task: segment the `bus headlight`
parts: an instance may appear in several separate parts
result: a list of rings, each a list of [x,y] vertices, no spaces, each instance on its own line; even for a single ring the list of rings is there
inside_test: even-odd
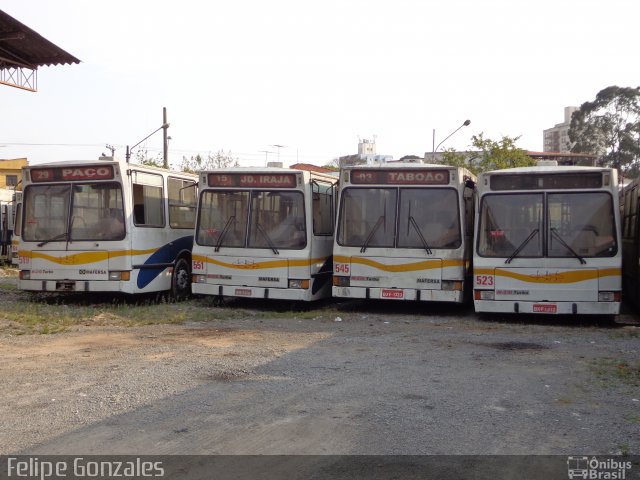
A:
[[[495,298],[495,292],[492,290],[475,290],[474,293],[474,299],[477,300],[494,300]]]
[[[620,293],[621,292],[599,292],[598,295],[598,301],[601,302],[619,302],[621,298]]]
[[[130,272],[128,271],[109,271],[109,280],[114,281],[126,281],[130,280]]]
[[[333,276],[333,286],[344,287],[349,287],[350,285],[350,277],[344,276]]]
[[[300,280],[290,279],[288,283],[288,288],[304,289],[308,289],[309,287],[309,281],[308,279],[304,280]]]
[[[446,281],[446,280],[441,282],[442,287],[442,290],[455,291],[461,291],[462,289],[462,281]]]
[[[22,280],[30,280],[30,270],[21,270],[19,273],[19,278]]]

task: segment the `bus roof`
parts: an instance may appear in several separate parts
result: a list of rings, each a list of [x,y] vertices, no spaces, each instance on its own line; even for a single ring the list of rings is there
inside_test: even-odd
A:
[[[230,174],[237,173],[242,173],[246,174],[251,173],[278,174],[302,174],[306,177],[322,177],[334,181],[338,181],[338,172],[332,173],[334,172],[329,173],[313,171],[305,169],[298,169],[279,167],[224,167],[226,168],[204,170],[199,172],[201,174],[217,174],[226,173]]]
[[[173,170],[151,165],[145,165],[131,162],[127,163],[124,159],[111,157],[101,157],[98,159],[85,160],[57,161],[28,165],[22,168],[27,170],[50,167],[74,167],[87,166],[110,165],[118,164],[123,169],[129,167],[139,168],[154,171],[170,173],[176,175],[178,174],[197,179],[199,175],[189,172],[185,172]]]
[[[575,166],[531,166],[529,167],[518,167],[503,169],[489,171],[481,173],[481,175],[511,174],[516,173],[560,173],[575,172],[600,172],[610,170],[612,169],[608,167]]]

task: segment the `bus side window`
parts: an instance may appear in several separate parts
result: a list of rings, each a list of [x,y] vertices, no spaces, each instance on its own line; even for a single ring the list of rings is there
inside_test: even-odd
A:
[[[144,172],[134,171],[132,173],[133,179],[132,192],[134,224],[138,226],[161,227],[165,226],[164,206],[163,177],[159,175]]]
[[[313,191],[312,200],[312,209],[313,231],[313,235],[331,235],[333,232],[333,215],[334,211],[333,202],[333,185],[328,183],[320,182],[314,180],[312,184]]]

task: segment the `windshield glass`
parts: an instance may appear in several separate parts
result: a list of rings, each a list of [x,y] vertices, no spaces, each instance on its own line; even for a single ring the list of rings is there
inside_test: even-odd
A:
[[[365,246],[372,247],[393,247],[395,235],[397,188],[347,188],[342,195],[338,241],[340,245],[361,247]]]
[[[400,199],[399,220],[398,247],[409,248],[420,248],[425,247],[424,242],[431,248],[456,248],[460,246],[461,241],[457,195],[456,191],[451,189],[401,189]],[[421,234],[425,242],[420,238]]]
[[[45,185],[29,186],[26,190],[24,200],[24,218],[23,239],[29,241],[60,241],[105,240],[115,240],[124,238],[125,232],[123,203],[121,186],[116,183],[99,183],[101,184],[63,185]],[[68,217],[71,210],[71,218]]]
[[[609,194],[602,192],[594,192],[590,193],[556,193],[548,195],[549,228],[555,230],[556,235],[549,235],[549,257],[571,257],[577,254],[584,257],[601,256],[612,256],[616,254],[617,248],[612,198]],[[561,238],[567,245],[563,245],[557,236]]]
[[[98,239],[109,240],[116,240],[124,238],[125,233],[124,218],[124,211],[122,201],[122,191],[120,185],[103,183],[90,185],[74,185],[72,191],[73,195],[72,202],[72,212],[70,234],[70,240],[94,240]]]
[[[483,198],[479,226],[478,253],[483,256],[494,257],[510,257],[518,248],[522,247],[518,253],[519,257],[542,257],[542,249],[543,193],[531,194],[489,195]],[[533,235],[536,228],[538,233]],[[527,241],[530,235],[533,236]]]
[[[306,241],[304,206],[302,193],[298,192],[262,191],[252,191],[250,235],[248,246],[252,248],[274,248],[293,249],[304,248]]]
[[[248,247],[253,248],[299,249],[306,247],[306,233],[303,196],[301,192],[261,191],[214,191],[208,190],[203,192],[198,215],[198,224],[196,238],[197,244],[218,247],[244,247],[247,236],[247,222],[250,206],[250,230],[248,234]]]
[[[22,238],[27,241],[40,241],[63,236],[67,230],[71,186],[67,185],[43,185],[39,186],[31,186],[26,189],[23,205],[25,218]]]
[[[571,193],[535,193],[488,195],[483,198],[480,215],[477,250],[479,255],[490,257],[511,257],[517,250],[517,257],[540,257],[545,254],[550,257],[577,257],[612,256],[617,252],[612,196],[604,192],[573,192]],[[543,223],[546,215],[547,225]]]
[[[247,217],[247,212],[249,201],[249,192],[231,191],[208,191],[202,193],[198,215],[198,225],[196,239],[198,244],[207,246],[230,247],[243,247],[245,243],[245,237]]]

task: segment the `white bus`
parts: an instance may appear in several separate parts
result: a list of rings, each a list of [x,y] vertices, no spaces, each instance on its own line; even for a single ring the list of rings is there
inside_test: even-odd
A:
[[[377,165],[346,166],[341,169],[337,229],[334,245],[333,296],[338,297],[428,301],[463,302],[465,290],[470,291],[471,257],[473,222],[473,195],[475,178],[468,170],[449,166],[418,163],[388,163]]]
[[[478,181],[478,212],[476,218],[474,261],[474,303],[477,312],[512,312],[519,313],[615,315],[619,313],[621,296],[621,266],[620,230],[616,171],[610,168],[539,166],[508,169],[480,174]]]
[[[19,251],[19,289],[34,291],[69,292],[121,292],[131,294],[165,291],[171,291],[177,299],[190,294],[190,272],[197,191],[197,176],[153,167],[131,164],[103,157],[97,162],[65,162],[23,167],[24,184]]]
[[[2,200],[0,198],[0,263],[11,263],[12,242],[14,210],[15,206],[14,202]]]
[[[306,301],[316,300],[330,295],[334,219],[337,176],[307,171],[268,167],[259,169],[230,168],[200,173],[200,194],[193,257],[193,293],[223,297],[246,297]]]
[[[14,206],[13,209],[14,213],[13,218],[13,229],[11,241],[11,265],[17,268],[18,266],[18,255],[20,238],[21,226],[22,198],[22,191],[16,191],[13,195],[12,202]]]

